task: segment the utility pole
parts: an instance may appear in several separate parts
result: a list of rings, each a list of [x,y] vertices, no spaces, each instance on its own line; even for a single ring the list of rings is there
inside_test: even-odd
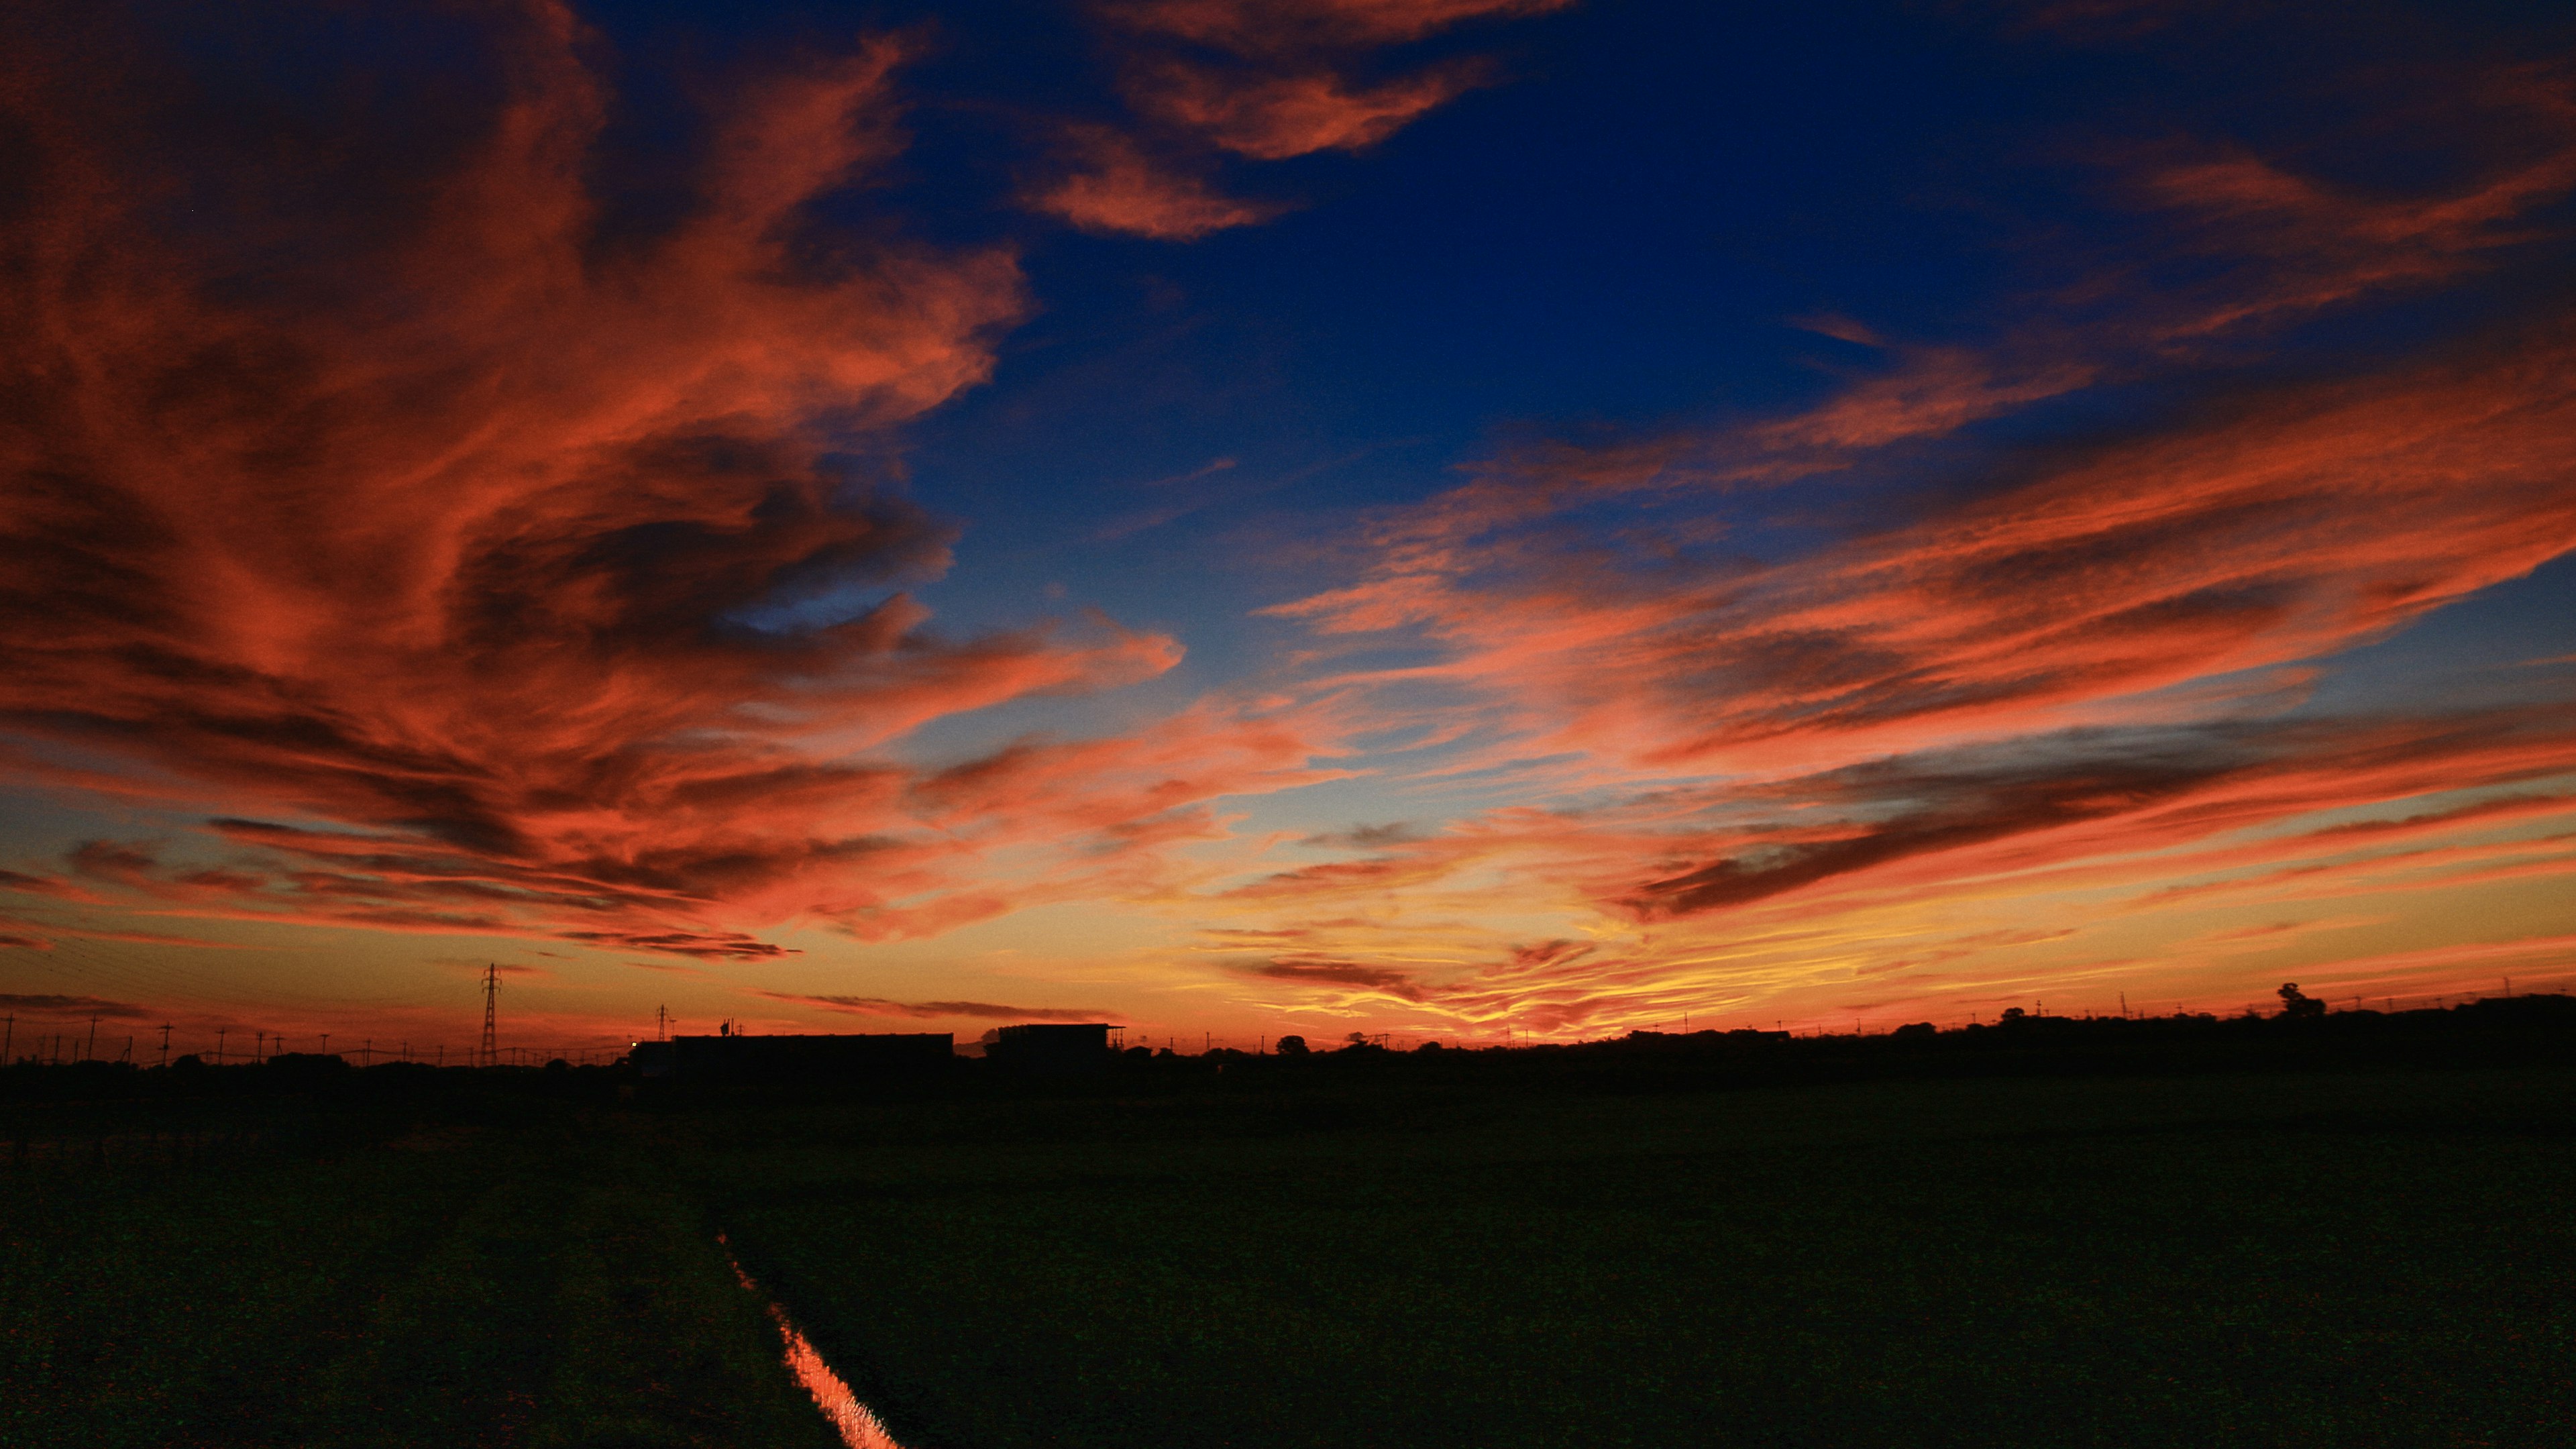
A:
[[[372,1038],[364,1039],[362,1050],[362,1065],[372,1067]]]
[[[480,1050],[480,1066],[497,1066],[496,1025],[497,993],[500,987],[496,964],[487,963],[487,971],[483,982],[484,1000],[484,1014]]]
[[[160,1029],[162,1036],[160,1059],[161,1067],[167,1067],[169,1059],[170,1035],[173,1026],[165,1023]]]
[[[86,1062],[94,1058],[96,1029],[100,1017],[95,1013],[91,1019],[89,1031],[82,1061]]]
[[[254,1064],[265,1061],[265,1049],[266,1033],[262,1030],[255,1032],[255,1043]]]
[[[218,1041],[218,1066],[222,1065],[226,1062],[224,1043],[229,1028],[219,1026]]]
[[[328,1043],[329,1033],[325,1032],[320,1034],[321,1048],[321,1054],[327,1056],[328,1054]]]

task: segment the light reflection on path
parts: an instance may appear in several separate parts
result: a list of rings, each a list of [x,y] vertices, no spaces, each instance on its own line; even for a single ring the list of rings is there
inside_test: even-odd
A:
[[[785,1363],[835,1427],[847,1449],[904,1449],[874,1414],[834,1372],[776,1302],[761,1296],[768,1313],[781,1332]],[[716,1236],[743,1288],[759,1295],[758,1285],[731,1254],[728,1240],[721,1232]]]

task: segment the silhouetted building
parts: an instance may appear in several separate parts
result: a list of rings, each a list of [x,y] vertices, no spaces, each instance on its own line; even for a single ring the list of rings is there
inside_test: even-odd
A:
[[[876,1077],[928,1075],[949,1069],[954,1057],[953,1039],[949,1033],[908,1033],[904,1034],[680,1036],[664,1041],[634,1043],[629,1057],[645,1078],[703,1081],[833,1081]]]
[[[1075,1024],[1026,1024],[1003,1027],[985,1049],[986,1058],[1010,1070],[1045,1075],[1105,1071],[1111,1060],[1108,1025],[1099,1023]]]

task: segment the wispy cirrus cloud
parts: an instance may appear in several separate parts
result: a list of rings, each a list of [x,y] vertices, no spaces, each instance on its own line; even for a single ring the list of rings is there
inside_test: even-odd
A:
[[[1247,78],[1218,69],[1169,58],[1134,66],[1125,87],[1137,110],[1171,127],[1196,134],[1220,149],[1258,160],[1282,160],[1328,150],[1362,150],[1386,139],[1416,117],[1493,78],[1491,67],[1471,60],[1442,65],[1375,83],[1327,71]]]
[[[942,1001],[904,1002],[861,996],[760,991],[753,994],[772,1000],[856,1015],[926,1020],[956,1018],[1054,1022],[1115,1022],[1123,1019],[1121,1013],[1057,1008],[1030,1008],[974,1001]]]
[[[2429,610],[2530,570],[2576,543],[2566,464],[2576,404],[2563,380],[2576,356],[2576,320],[2559,307],[2438,354],[2361,378],[2264,385],[2091,448],[2006,461],[2013,481],[1784,561],[1658,559],[1637,540],[1676,533],[1672,519],[1748,487],[1832,474],[2089,387],[2211,364],[2173,338],[2429,283],[2529,230],[2513,218],[2576,190],[2576,110],[2520,72],[2501,87],[2518,113],[2544,121],[2542,154],[2430,197],[2333,201],[2331,218],[2310,217],[2313,187],[2247,221],[2232,198],[2188,211],[2195,246],[2232,238],[2243,265],[2176,289],[2120,292],[2125,272],[2109,266],[2088,286],[2097,326],[2078,332],[2053,319],[2064,298],[2033,298],[2043,316],[1990,346],[1901,350],[1892,367],[1793,415],[1599,445],[1531,445],[1492,462],[1474,482],[1377,522],[1359,581],[1271,609],[1335,635],[1412,630],[1441,644],[1445,657],[1406,676],[1508,695],[1529,749],[1614,751],[1639,764],[1745,766],[1782,751],[1910,748],[1954,732],[2051,726],[2087,704],[2308,659],[2382,635]],[[1584,524],[1583,508],[1621,503],[1636,536]],[[2338,247],[2286,242],[2279,225],[2341,237]],[[2176,195],[2196,191],[2160,167],[2150,185]]]
[[[1464,22],[1535,15],[1570,7],[1575,0],[1283,0],[1104,0],[1099,9],[1116,23],[1141,33],[1158,34],[1243,55],[1389,46],[1417,40]]]
[[[1381,53],[1472,20],[1526,16],[1567,8],[1574,0],[1414,0],[1402,3],[1306,0],[1250,5],[1239,0],[1145,0],[1097,5],[1120,71],[1120,90],[1144,126],[1129,132],[1080,123],[1064,127],[1056,143],[1061,159],[1044,180],[1025,190],[1024,205],[1084,229],[1182,241],[1270,220],[1290,209],[1286,204],[1227,197],[1212,180],[1211,151],[1274,162],[1325,151],[1360,151],[1380,143],[1421,115],[1499,77],[1483,57],[1451,58],[1390,75],[1375,74]]]
[[[1157,157],[1134,138],[1098,126],[1071,128],[1058,143],[1070,163],[1028,195],[1028,206],[1086,231],[1129,234],[1170,241],[1191,241],[1221,230],[1268,221],[1285,210],[1281,205],[1226,196],[1187,162]]]
[[[1446,657],[1405,676],[1487,691],[1526,751],[1585,750],[1651,768],[1747,768],[2067,723],[2101,701],[2294,663],[2379,637],[2434,608],[2533,569],[2576,545],[2576,501],[2564,461],[2576,439],[2576,401],[2563,382],[2576,351],[2564,328],[2551,323],[2493,339],[2482,358],[2434,363],[2388,378],[2290,388],[2241,402],[2231,413],[2110,447],[2016,487],[1781,564],[1650,571],[1606,541],[1560,531],[1549,514],[1477,526],[1461,519],[1483,496],[1443,500],[1380,531],[1383,562],[1362,582],[1276,609],[1334,632],[1415,628],[1443,645]]]
[[[808,919],[875,939],[934,931],[1011,908],[1014,890],[971,867],[975,849],[1064,845],[1083,865],[1197,802],[1156,782],[1066,788],[1049,825],[1077,816],[1093,835],[1062,842],[964,822],[937,780],[870,754],[928,722],[1010,700],[1096,690],[1157,675],[1180,658],[1177,642],[1096,616],[968,637],[942,635],[909,590],[945,569],[954,530],[887,484],[886,432],[988,376],[995,340],[1028,306],[1011,253],[908,241],[897,226],[826,240],[809,221],[900,149],[902,37],[791,61],[717,106],[677,209],[658,200],[649,220],[606,185],[612,98],[591,37],[561,5],[532,0],[459,14],[382,16],[438,40],[378,91],[317,85],[272,113],[230,105],[216,59],[104,11],[19,16],[54,31],[8,61],[12,164],[29,197],[0,224],[12,407],[0,445],[13,484],[0,508],[0,727],[13,737],[12,774],[213,817],[204,832],[162,849],[100,841],[76,850],[64,877],[14,873],[8,885],[176,914],[440,933],[509,933],[722,960],[775,955],[760,926]],[[1206,718],[1211,763],[1190,778],[1223,792],[1304,763],[1278,731],[1252,761],[1237,721]],[[1173,726],[1135,750],[1189,754]]]
[[[40,1017],[83,1018],[96,1017],[130,1021],[148,1019],[154,1014],[145,1006],[92,996],[42,993],[0,993],[0,1008],[16,1013]]]
[[[2064,981],[2111,980],[2152,957],[2084,951],[2075,938],[2208,939],[2186,916],[2388,893],[2421,898],[2565,878],[2576,862],[2555,836],[2576,754],[2553,684],[2527,680],[2519,703],[2443,714],[2312,716],[2297,708],[2328,659],[2576,550],[2576,317],[2554,298],[2474,334],[2342,375],[2268,379],[2071,443],[1924,451],[2089,391],[2223,372],[2314,316],[2457,282],[2511,252],[2556,245],[2540,217],[2576,189],[2576,133],[2562,71],[2532,65],[2489,75],[2452,107],[2463,128],[2515,118],[2515,139],[2415,193],[2362,194],[2235,151],[2121,156],[2114,188],[2157,228],[1974,343],[1902,344],[1840,317],[1833,333],[1880,350],[1886,364],[1798,412],[1596,442],[1524,444],[1477,468],[1467,484],[1364,525],[1352,582],[1271,609],[1317,630],[1319,653],[1401,643],[1405,661],[1332,676],[1458,738],[1404,785],[1425,800],[1462,781],[1507,779],[1522,802],[1233,885],[1227,931],[1204,946],[1260,992],[1302,978],[1343,1009],[1593,1029],[1699,1002],[1793,999],[1818,979],[2004,986],[2041,960]],[[1990,475],[1896,498],[1889,522],[1831,530],[1800,547],[1728,547],[1786,483],[1904,478],[1982,464]],[[2122,901],[2121,927],[1997,933],[1997,902]],[[1583,944],[1530,964],[1526,933],[1553,930]]]

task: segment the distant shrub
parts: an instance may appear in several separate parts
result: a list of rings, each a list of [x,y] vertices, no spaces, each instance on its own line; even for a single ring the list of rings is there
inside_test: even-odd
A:
[[[1301,1035],[1287,1035],[1278,1039],[1275,1050],[1282,1056],[1303,1056],[1308,1054],[1310,1047]]]

